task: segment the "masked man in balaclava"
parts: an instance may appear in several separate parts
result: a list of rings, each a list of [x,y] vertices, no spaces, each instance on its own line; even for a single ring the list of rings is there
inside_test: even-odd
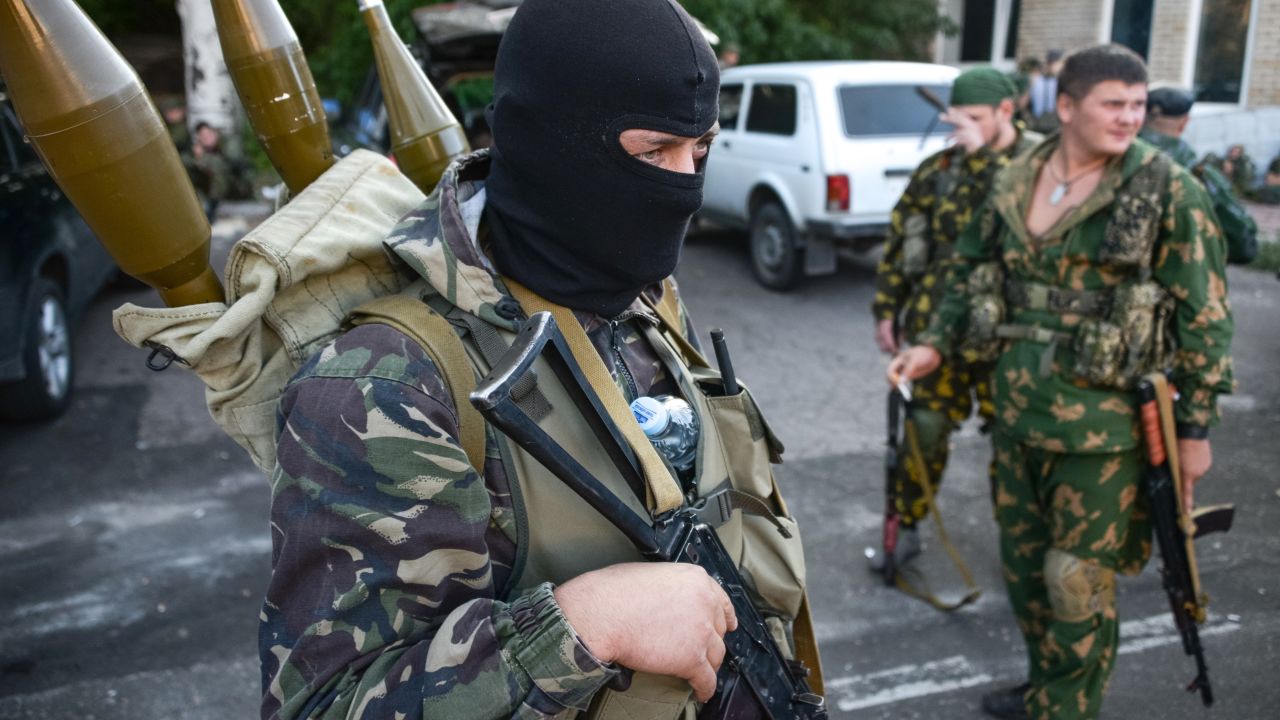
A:
[[[485,426],[481,453],[467,453],[464,414],[439,354],[388,324],[372,323],[350,329],[304,364],[280,399],[277,468],[272,477],[273,573],[260,623],[264,717],[490,718],[555,716],[681,718],[714,694],[725,635],[738,621],[722,587],[697,565],[645,562],[622,534],[497,429]],[[691,215],[700,207],[707,154],[717,129],[717,59],[694,23],[674,0],[525,0],[500,45],[488,118],[494,147],[462,158],[448,169],[434,193],[395,228],[386,245],[418,282],[418,296],[455,328],[476,377],[488,370],[524,319],[539,309],[553,312],[585,373],[604,378],[595,390],[625,405],[641,397],[683,397],[699,420],[696,459],[686,468],[662,461],[634,487],[615,468],[553,372],[538,372],[536,387],[521,397],[543,429],[644,518],[729,488],[760,501],[752,512],[726,511],[714,523],[785,654],[806,655],[802,625],[804,570],[799,538],[769,472],[781,449],[746,391],[730,396],[697,351],[697,341],[671,279]]]

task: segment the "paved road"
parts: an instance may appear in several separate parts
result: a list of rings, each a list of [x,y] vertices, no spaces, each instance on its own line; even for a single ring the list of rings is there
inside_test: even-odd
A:
[[[0,718],[252,718],[257,704],[256,617],[269,565],[266,483],[234,444],[222,437],[205,414],[197,381],[177,368],[157,375],[142,368],[142,357],[110,332],[110,309],[123,302],[155,303],[148,292],[114,292],[101,298],[78,329],[79,374],[73,411],[43,427],[0,426],[0,624]],[[881,499],[882,360],[871,347],[869,262],[845,262],[837,275],[810,281],[791,295],[768,293],[753,283],[737,236],[711,233],[691,241],[678,276],[704,332],[717,324],[727,333],[739,373],[750,383],[789,450],[778,474],[805,532],[813,596],[834,718],[980,718],[975,706],[982,692],[1020,679],[1023,655],[1001,587],[983,468],[987,458],[983,439],[970,427],[957,438],[952,472],[940,498],[951,533],[986,592],[976,605],[946,616],[880,585],[864,570],[860,551],[877,537]],[[1217,717],[1249,720],[1276,717],[1280,660],[1280,445],[1280,382],[1273,377],[1280,351],[1280,286],[1270,274],[1232,271],[1231,283],[1238,323],[1237,366],[1243,394],[1232,399],[1214,444],[1218,460],[1199,497],[1206,502],[1235,501],[1242,513],[1232,534],[1201,547],[1202,570],[1215,599],[1205,636],[1218,696]],[[1120,584],[1124,640],[1104,718],[1205,717],[1197,702],[1178,689],[1191,670],[1167,621],[1156,574],[1152,570]],[[958,587],[929,532],[925,568],[944,594]],[[245,226],[234,218],[217,224],[215,241],[222,252]]]

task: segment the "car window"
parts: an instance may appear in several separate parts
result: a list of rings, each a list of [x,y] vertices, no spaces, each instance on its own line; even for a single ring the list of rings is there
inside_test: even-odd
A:
[[[719,101],[719,122],[722,130],[733,130],[737,128],[740,113],[743,90],[742,84],[723,85],[720,90]]]
[[[837,89],[843,119],[845,134],[851,137],[882,136],[923,133],[936,118],[939,112],[916,92],[915,85],[844,86]],[[935,94],[944,104],[949,102],[950,86],[942,84],[930,84],[925,86]],[[935,126],[934,131],[948,131],[950,126],[939,123]]]
[[[797,102],[796,86],[788,84],[757,84],[753,86],[746,126],[747,131],[781,135],[794,135],[796,128]]]

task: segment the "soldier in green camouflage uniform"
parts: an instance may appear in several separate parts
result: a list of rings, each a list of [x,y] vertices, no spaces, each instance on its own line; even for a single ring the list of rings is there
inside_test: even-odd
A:
[[[877,290],[871,310],[877,322],[877,340],[884,352],[896,352],[898,335],[911,344],[926,329],[940,299],[945,273],[957,237],[986,197],[996,172],[1041,138],[1014,125],[1012,117],[1016,89],[1006,76],[991,68],[973,68],[961,74],[952,85],[951,108],[945,117],[957,127],[954,144],[924,160],[915,172],[891,216],[890,229],[877,272]],[[948,458],[950,433],[971,415],[975,398],[985,425],[993,418],[987,369],[959,360],[943,365],[938,371],[914,384],[911,411],[932,488],[936,494]],[[917,469],[915,463],[901,464],[894,498],[903,528],[908,532],[899,543],[899,561],[904,561],[920,547],[914,526],[928,514],[922,487],[925,478],[910,476]]]
[[[1257,255],[1257,224],[1238,199],[1231,183],[1216,166],[1207,162],[1196,163],[1196,152],[1182,137],[1189,120],[1189,115],[1194,99],[1188,91],[1170,87],[1161,87],[1150,91],[1147,108],[1147,120],[1139,137],[1167,153],[1180,165],[1189,170],[1204,186],[1214,207],[1216,219],[1227,244],[1227,261],[1233,263],[1248,263]]]
[[[686,718],[714,692],[725,632],[737,623],[726,593],[698,565],[645,562],[619,532],[494,428],[485,427],[483,461],[473,464],[463,443],[461,414],[442,370],[415,340],[390,325],[373,323],[349,329],[307,361],[285,388],[279,405],[277,463],[272,479],[273,571],[259,626],[264,718]],[[674,0],[525,0],[508,26],[497,61],[489,118],[495,145],[451,164],[430,198],[402,220],[386,242],[430,307],[453,322],[473,370],[483,373],[491,355],[481,346],[486,332],[504,348],[534,303],[520,287],[572,312],[560,324],[566,336],[581,330],[625,399],[670,394],[707,407],[666,337],[695,337],[670,280],[690,218],[700,202],[704,161],[716,129],[718,78],[715,57],[694,23]],[[796,529],[784,540],[765,519],[735,512],[717,528],[737,562],[756,561],[748,587],[784,645],[803,590],[803,559]],[[609,462],[574,404],[558,394],[554,372],[539,373],[536,391],[557,398],[542,421],[584,430],[578,435],[554,437],[636,512],[652,511],[644,488],[632,488]],[[735,453],[729,470],[721,441],[764,451],[767,433],[758,414],[747,420],[744,394],[717,399],[738,405],[740,427],[723,430],[705,413],[696,469],[698,493],[735,480],[751,452]],[[765,458],[755,500],[782,511]],[[567,577],[545,571],[567,557],[595,564]],[[752,545],[747,520],[767,526],[774,550]],[[794,608],[763,595],[768,582],[796,599]],[[785,548],[796,558],[782,569],[766,564]],[[634,32],[639,17],[646,18],[646,33]]]
[[[1168,365],[1180,394],[1175,406],[1185,490],[1207,470],[1210,460],[1206,429],[1218,421],[1216,396],[1232,390],[1231,319],[1226,290],[1223,249],[1207,195],[1189,173],[1135,136],[1142,122],[1146,74],[1140,58],[1119,46],[1100,46],[1073,54],[1063,72],[1058,104],[1064,131],[1012,163],[997,179],[987,204],[960,240],[943,304],[921,343],[890,364],[890,380],[921,375],[961,349],[992,348],[997,356],[994,378],[997,517],[1008,593],[1028,650],[1030,684],[984,696],[984,709],[997,717],[1064,720],[1097,717],[1119,645],[1114,575],[1138,573],[1150,554],[1150,530],[1140,492],[1141,457],[1132,384],[1137,374]],[[1047,227],[1034,233],[1027,228],[1032,217]],[[1050,207],[1063,205],[1055,221]]]

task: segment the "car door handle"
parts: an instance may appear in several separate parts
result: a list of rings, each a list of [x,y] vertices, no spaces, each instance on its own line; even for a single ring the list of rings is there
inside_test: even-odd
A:
[[[800,171],[804,173],[808,173],[810,170],[810,166],[808,165],[801,165],[800,167]]]
[[[720,140],[718,143],[722,149],[727,149],[731,147],[731,143],[727,140]]]
[[[884,175],[886,178],[905,177],[909,177],[912,172],[912,168],[891,168],[884,171]]]

